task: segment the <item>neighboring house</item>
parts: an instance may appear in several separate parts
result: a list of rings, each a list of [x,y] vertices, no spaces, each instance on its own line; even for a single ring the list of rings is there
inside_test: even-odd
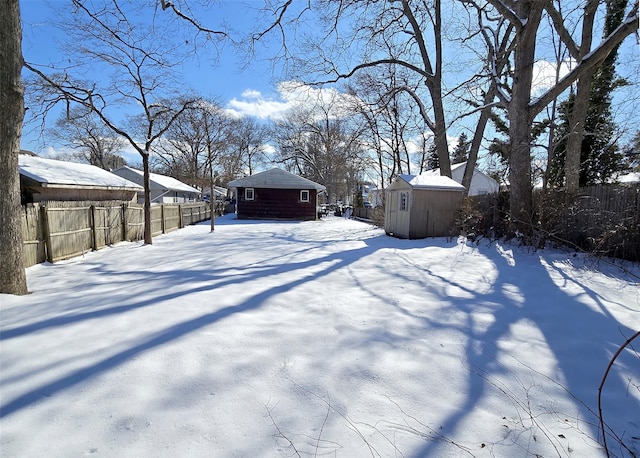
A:
[[[136,200],[138,194],[142,194],[143,188],[135,183],[93,165],[48,159],[30,154],[19,154],[19,163],[20,183],[22,204],[47,201],[94,201],[117,200],[127,201]]]
[[[494,179],[482,172],[476,167],[473,174],[470,188],[468,194],[470,196],[484,195],[488,194],[497,193],[499,189],[499,183]],[[453,164],[451,165],[452,179],[458,183],[462,184],[463,177],[466,165],[466,161],[461,163]],[[440,169],[438,168],[424,172],[422,175],[440,175]]]
[[[616,181],[619,183],[639,183],[640,181],[640,172],[631,172],[624,174],[617,177]]]
[[[216,201],[225,201],[228,197],[228,192],[227,188],[221,187],[214,184],[214,193]],[[203,200],[209,201],[210,187],[206,187],[202,193]]]
[[[277,168],[239,179],[230,182],[228,187],[236,189],[236,211],[238,219],[280,219],[313,220],[317,218],[318,194],[325,190],[325,186]]]
[[[151,203],[180,203],[193,202],[200,200],[201,194],[199,190],[188,185],[174,178],[155,173],[150,173],[150,187]],[[126,166],[124,166],[110,172],[143,186],[143,172]],[[139,203],[144,201],[144,194],[138,196]]]
[[[375,184],[371,183],[363,183],[359,188],[363,198],[363,203],[365,203],[365,206],[369,206],[374,207],[383,205],[382,197],[381,193],[378,189]],[[371,205],[367,205],[368,202]]]
[[[428,237],[451,236],[455,226],[455,220],[463,201],[464,187],[455,181],[445,176],[425,174],[416,176],[410,175],[400,175],[386,190],[385,219],[385,232],[389,235],[400,238],[416,239]]]

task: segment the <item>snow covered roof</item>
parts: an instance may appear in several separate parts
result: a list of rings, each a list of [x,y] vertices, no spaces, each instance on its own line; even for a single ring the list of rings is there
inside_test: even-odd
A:
[[[451,169],[452,173],[456,171],[461,168],[464,172],[464,167],[466,166],[466,162],[460,162],[462,163],[451,164]],[[436,168],[434,169],[428,170],[422,173],[422,174],[427,175],[440,175],[440,168]]]
[[[151,181],[168,190],[173,191],[189,192],[194,193],[200,194],[201,191],[182,182],[174,178],[164,175],[156,173],[150,173],[150,181]],[[144,172],[127,166],[123,166],[115,170],[114,173],[118,170],[126,169],[130,172],[134,173],[142,178]]]
[[[476,167],[473,172],[469,194],[470,195],[475,195],[493,193],[497,192],[499,189],[499,183],[494,179],[481,171]],[[459,163],[451,164],[452,179],[461,184],[462,182],[467,162],[461,162]],[[421,175],[440,176],[440,168],[430,170],[426,171]]]
[[[327,189],[323,185],[280,169],[274,167],[273,169],[229,182],[229,187],[235,188],[244,187],[282,189],[315,189],[319,191]]]
[[[56,160],[24,154],[19,154],[19,173],[24,176],[41,184],[45,187],[58,187],[62,186],[71,187],[85,187],[119,189],[142,191],[142,187],[132,182],[93,165]]]
[[[640,182],[640,172],[632,172],[622,175],[617,178],[617,181],[621,183],[635,183]]]
[[[215,193],[217,197],[227,197],[227,189],[216,185],[215,187],[214,185],[214,193]],[[210,188],[205,188],[203,191],[203,195],[209,196],[210,192]]]
[[[415,189],[432,189],[455,190],[464,191],[465,187],[448,177],[429,173],[423,173],[419,175],[413,175],[403,174],[398,176],[405,181]]]

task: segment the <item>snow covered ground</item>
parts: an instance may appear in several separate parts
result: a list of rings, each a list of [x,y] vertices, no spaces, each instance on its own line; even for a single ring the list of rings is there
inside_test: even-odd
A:
[[[382,230],[363,223],[331,217],[315,222],[236,221],[232,215],[219,218],[212,234],[208,222],[153,239],[155,244],[124,243],[65,262],[28,268],[29,296],[0,295],[0,455],[4,457],[277,457],[281,456],[396,457],[597,457],[606,455],[598,441],[597,390],[608,363],[618,347],[640,327],[640,289],[636,278],[606,263],[553,250],[534,252],[522,247],[442,238],[410,241],[387,237]],[[605,384],[602,409],[608,425],[635,454],[640,454],[640,342],[621,353]],[[615,456],[630,456],[611,435],[607,440]],[[627,265],[638,276],[639,265]]]

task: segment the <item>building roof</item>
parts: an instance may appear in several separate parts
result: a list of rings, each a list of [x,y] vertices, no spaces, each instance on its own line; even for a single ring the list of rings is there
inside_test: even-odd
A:
[[[499,183],[494,179],[481,171],[475,166],[472,177],[471,188],[469,191],[470,195],[475,195],[480,194],[497,192],[499,188]],[[467,162],[461,162],[459,163],[451,164],[452,179],[458,183],[462,183]],[[433,169],[423,172],[424,175],[440,176],[440,168]]]
[[[214,192],[216,196],[216,198],[221,198],[219,197],[226,198],[227,196],[227,190],[226,188],[215,185],[214,186]],[[210,192],[210,188],[208,186],[207,188],[203,189],[202,193],[206,196],[209,196]]]
[[[315,182],[288,172],[278,168],[273,169],[229,182],[228,186],[234,188],[246,187],[258,188],[281,189],[314,189],[320,191],[327,189],[324,186]]]
[[[451,164],[451,168],[452,174],[460,170],[461,173],[465,173],[464,172],[467,162],[462,162],[458,163]],[[440,168],[436,168],[423,172],[423,174],[440,175]],[[474,175],[480,174],[485,176],[491,180],[495,181],[495,180],[481,171],[476,167],[474,170]]]
[[[428,170],[422,172],[421,176],[422,175],[435,176],[440,176],[440,168],[436,168]],[[451,169],[452,173],[459,168],[461,167],[459,166],[463,166],[467,163],[464,162],[463,163],[453,164],[451,164]]]
[[[150,173],[150,180],[161,187],[171,191],[177,191],[201,194],[201,191],[182,182],[174,178],[156,173]],[[125,169],[138,175],[142,178],[144,172],[127,166],[117,168],[114,172]]]
[[[405,174],[397,176],[401,179],[405,181],[415,189],[432,189],[449,190],[464,191],[465,187],[448,177],[426,173],[418,175],[411,175]]]
[[[617,181],[621,183],[635,183],[640,182],[640,172],[631,172],[626,174],[618,176]]]
[[[19,154],[19,173],[25,177],[39,183],[44,187],[63,187],[102,188],[140,191],[144,189],[139,185],[93,165],[48,159],[28,154]]]

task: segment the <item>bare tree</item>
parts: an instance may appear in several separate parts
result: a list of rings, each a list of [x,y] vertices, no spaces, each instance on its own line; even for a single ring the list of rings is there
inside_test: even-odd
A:
[[[50,136],[77,151],[72,155],[72,159],[99,167],[106,170],[111,170],[126,164],[124,160],[119,154],[126,143],[124,139],[116,135],[98,119],[96,115],[82,107],[76,107],[58,119],[55,128],[50,129]]]
[[[243,117],[232,121],[230,128],[231,132],[229,138],[229,142],[230,154],[236,158],[239,167],[248,175],[252,175],[257,167],[269,161],[266,148],[270,133],[269,129],[266,125],[260,124],[254,119],[249,117]]]
[[[311,75],[315,82],[332,83],[350,78],[363,70],[381,66],[396,66],[412,73],[421,84],[417,87],[410,85],[398,85],[393,92],[407,94],[416,106],[426,125],[432,131],[441,165],[441,174],[451,176],[447,136],[447,125],[444,108],[442,10],[440,0],[432,0],[380,2],[372,0],[346,0],[342,1],[320,0],[315,4],[324,19],[321,37],[314,37],[304,50],[305,59],[291,57],[291,65],[296,75]],[[351,47],[350,59],[345,63],[345,47]],[[280,18],[287,11],[284,7],[280,12]],[[286,21],[280,20],[277,24],[281,25]]]
[[[91,10],[84,2],[73,0],[75,10],[62,24],[70,39],[68,54],[74,65],[73,69],[79,72],[88,66],[95,70],[103,67],[108,78],[95,81],[85,81],[71,77],[71,69],[49,74],[31,64],[24,64],[36,77],[33,86],[33,92],[45,115],[52,106],[60,102],[66,103],[68,107],[79,105],[96,115],[114,134],[123,138],[139,153],[142,159],[144,180],[144,244],[152,244],[151,229],[149,159],[153,145],[167,130],[179,115],[194,104],[196,100],[179,100],[172,96],[177,85],[171,70],[181,61],[174,54],[175,49],[163,39],[171,32],[135,22],[124,13],[117,0],[108,1],[101,6],[93,2]],[[117,113],[117,109],[138,111],[135,115],[123,120]]]
[[[479,94],[478,98],[467,99],[463,97],[466,103],[471,106],[471,111],[464,113],[462,117],[470,116],[479,112],[469,147],[467,162],[463,176],[462,183],[465,188],[465,194],[468,193],[481,149],[487,125],[491,119],[496,119],[495,112],[497,92],[507,90],[504,83],[504,73],[508,74],[509,58],[513,45],[513,26],[508,19],[480,5],[476,2],[463,0],[462,3],[473,12],[469,27],[469,36],[462,41],[472,43],[470,47],[478,62],[484,62],[484,72],[474,76],[462,86],[470,87],[470,92]],[[475,47],[476,42],[470,39],[476,35],[481,36],[485,46],[484,54]]]
[[[0,61],[2,65],[0,69],[0,104],[3,108],[0,117],[0,193],[3,197],[0,201],[0,293],[22,295],[28,293],[23,257],[22,222],[20,210],[20,192],[18,162],[22,124],[24,116],[24,93],[21,80],[22,59],[20,10],[18,0],[8,0],[0,3]]]
[[[572,112],[570,118],[570,132],[567,144],[565,163],[565,187],[568,192],[574,193],[578,191],[580,172],[580,161],[582,141],[585,133],[585,124],[595,67],[583,73],[576,83],[576,93]],[[567,48],[572,54],[572,58],[579,62],[583,60],[591,50],[594,24],[599,0],[590,0],[585,2],[580,45],[575,44],[568,33],[561,33],[561,38],[566,42]],[[558,11],[551,7],[549,9],[554,19],[558,23],[556,27],[560,29],[564,28]]]
[[[325,185],[330,202],[347,199],[351,194],[356,182],[363,170],[363,152],[360,141],[361,129],[357,126],[351,125],[344,119],[335,115],[332,111],[332,103],[318,105],[315,110],[301,110],[290,113],[288,117],[278,122],[275,129],[276,159],[288,169],[314,181]]]
[[[158,161],[164,172],[201,189],[209,188],[211,211],[211,231],[215,228],[216,194],[215,185],[220,184],[216,182],[219,171],[220,160],[226,153],[228,147],[232,122],[224,113],[217,101],[209,100],[203,100],[187,109],[170,125],[165,134],[164,141],[159,142],[155,152]],[[189,96],[182,100],[190,100]]]
[[[218,158],[225,150],[227,146],[231,120],[225,116],[218,102],[214,100],[202,100],[185,111],[174,121],[166,132],[162,141],[158,142],[154,150],[155,154],[153,158],[154,168],[202,190],[210,185],[209,162],[216,162]],[[193,99],[197,97],[182,97],[182,101]]]
[[[397,174],[411,173],[413,150],[417,148],[419,152],[424,153],[423,145],[426,140],[424,133],[426,127],[421,116],[416,112],[412,97],[407,97],[406,92],[397,90],[398,87],[412,87],[415,91],[417,84],[410,81],[410,75],[395,66],[381,66],[375,68],[367,69],[354,76],[353,80],[348,86],[348,92],[353,98],[353,112],[364,119],[363,134],[366,139],[367,146],[375,152],[375,164],[383,186]],[[425,163],[419,159],[420,164]]]
[[[558,13],[551,0],[540,1],[536,0],[520,1],[488,0],[482,3],[465,1],[482,10],[491,7],[510,22],[514,31],[504,30],[509,34],[513,33],[513,43],[508,49],[509,65],[505,66],[503,72],[498,72],[496,67],[491,67],[497,97],[502,105],[508,110],[509,132],[509,151],[510,217],[516,228],[526,232],[530,231],[533,206],[532,197],[531,164],[532,126],[537,115],[550,103],[580,78],[585,77],[629,35],[638,29],[638,4],[634,6],[623,23],[609,34],[601,43],[586,54],[575,48],[576,44],[570,38],[569,28],[564,22],[569,20]],[[534,64],[536,60],[536,45],[541,22],[545,13],[551,17],[554,31],[568,48],[575,47],[570,51],[572,56],[578,56],[578,61],[573,70],[543,93],[534,97],[532,91]],[[594,5],[586,4],[586,21],[590,22],[589,15]],[[592,29],[586,23],[585,32]],[[585,49],[590,47],[585,40]],[[496,56],[493,60],[498,61],[500,56]],[[504,80],[508,80],[507,88]]]
[[[21,70],[23,65],[38,77],[35,102],[42,102],[42,120],[57,102],[81,105],[94,112],[103,123],[117,135],[124,137],[141,155],[145,172],[145,186],[148,190],[148,159],[152,143],[161,136],[167,126],[157,125],[156,117],[175,111],[175,107],[160,106],[157,102],[161,97],[156,92],[170,81],[160,76],[166,72],[157,72],[159,78],[148,80],[145,70],[151,67],[166,68],[171,64],[163,58],[176,50],[171,47],[157,47],[146,53],[144,48],[150,41],[171,35],[171,31],[142,24],[133,25],[123,13],[119,0],[105,1],[103,7],[90,12],[84,1],[72,0],[74,9],[68,16],[77,17],[86,14],[90,27],[80,27],[77,31],[71,22],[68,30],[69,36],[84,57],[68,68],[40,66],[23,63],[21,48],[21,30],[18,0],[8,0],[2,3],[2,29],[0,42],[3,63],[1,95],[4,109],[0,115],[2,130],[0,171],[5,198],[0,200],[0,241],[3,267],[1,283],[8,282],[16,293],[26,292],[26,279],[23,266],[21,223],[19,216],[19,177],[17,163],[24,111],[24,94],[21,88]],[[188,3],[163,0],[151,0],[145,4],[134,3],[139,12],[155,8],[153,21],[159,20],[161,15],[155,15],[159,7],[172,13],[171,17],[189,25],[195,32],[195,39],[182,41],[182,45],[192,46],[191,52],[197,50],[203,42],[207,44],[233,40],[225,29],[213,29],[205,27],[191,13]],[[127,101],[142,109],[148,122],[147,136],[139,142],[126,132],[125,124],[109,109],[127,106]],[[99,62],[106,64],[106,74],[112,74],[112,85],[107,88],[100,88],[97,82],[84,83],[72,76],[70,68],[80,69],[90,67]],[[145,191],[145,243],[151,243],[149,193]],[[277,27],[281,17],[276,15],[274,22],[253,38],[258,41]],[[129,77],[121,87],[108,67],[118,68],[117,72]],[[93,51],[91,46],[97,42],[106,45],[111,40],[112,47],[105,52]],[[291,0],[282,4],[285,11]],[[146,85],[136,87],[136,82],[142,82]],[[110,61],[111,55],[120,57]]]

